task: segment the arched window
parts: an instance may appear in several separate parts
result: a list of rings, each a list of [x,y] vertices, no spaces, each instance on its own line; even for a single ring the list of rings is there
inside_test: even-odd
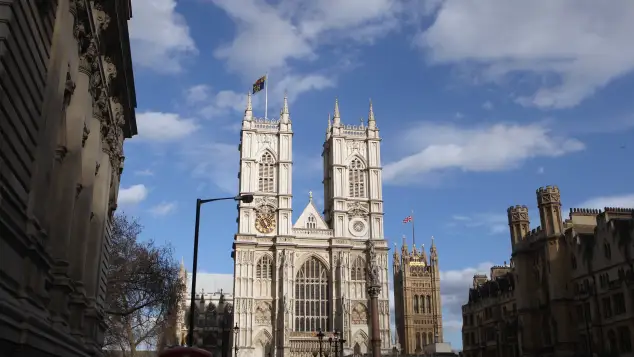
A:
[[[424,296],[421,295],[420,298],[421,313],[425,313],[425,300]]]
[[[422,345],[424,346],[428,345],[428,342],[427,335],[428,334],[424,333],[422,335],[423,342],[422,340]]]
[[[259,183],[258,188],[260,192],[275,192],[275,169],[276,167],[274,158],[270,152],[265,152],[262,156],[259,165]]]
[[[302,266],[297,274],[295,285],[295,314],[296,316],[294,330],[302,332],[313,332],[318,330],[327,331],[330,325],[329,313],[330,307],[329,295],[328,272],[324,264],[314,257],[310,257]]]
[[[414,309],[414,313],[419,313],[419,297],[418,295],[414,295],[413,300]]]
[[[349,172],[349,193],[350,197],[357,198],[361,198],[365,197],[366,182],[365,169],[363,164],[359,158],[353,159],[348,168]]]
[[[317,227],[316,219],[314,215],[311,214],[308,218],[307,221],[306,225],[308,229],[316,229]]]
[[[365,261],[362,256],[357,256],[353,262],[351,270],[351,281],[365,281]]]
[[[431,300],[431,296],[429,295],[428,294],[426,298],[427,300],[427,312],[430,313],[432,312]]]
[[[422,350],[421,345],[421,334],[420,332],[416,332],[416,351]]]
[[[430,331],[428,334],[428,340],[430,344],[433,343],[437,342],[435,341],[432,333]]]
[[[618,350],[616,334],[614,330],[610,329],[607,334],[608,340],[608,350],[611,352],[616,353]]]
[[[262,256],[259,260],[257,264],[256,271],[256,278],[261,279],[272,279],[272,259],[269,254]]]

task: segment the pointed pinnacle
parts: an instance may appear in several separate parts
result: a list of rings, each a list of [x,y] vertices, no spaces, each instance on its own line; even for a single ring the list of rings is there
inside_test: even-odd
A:
[[[370,98],[369,105],[369,112],[368,121],[370,122],[375,121],[375,117],[374,116],[372,100]]]
[[[252,111],[252,103],[251,92],[248,92],[247,102],[247,106],[246,110],[248,111]]]
[[[336,98],[335,103],[334,113],[334,117],[335,119],[340,118],[340,114],[339,107],[338,98]]]
[[[284,99],[283,103],[282,114],[287,114],[289,113],[288,102],[288,98],[286,93],[285,91]]]

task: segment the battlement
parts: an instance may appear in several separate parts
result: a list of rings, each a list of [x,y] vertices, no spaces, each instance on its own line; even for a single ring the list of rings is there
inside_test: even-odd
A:
[[[279,128],[280,120],[278,119],[272,119],[258,118],[254,117],[253,120],[253,128],[257,129],[272,130],[276,130]]]
[[[514,222],[528,222],[529,220],[528,211],[528,207],[525,205],[515,205],[517,206],[512,206],[507,209],[508,219],[509,223]]]
[[[625,208],[609,207],[605,207],[604,210],[605,213],[625,214],[634,214],[634,208]]]
[[[570,208],[570,212],[569,215],[572,216],[595,216],[601,213],[601,210],[597,209],[581,208]]]
[[[556,186],[546,186],[538,188],[536,191],[538,207],[545,204],[560,204],[560,189]]]

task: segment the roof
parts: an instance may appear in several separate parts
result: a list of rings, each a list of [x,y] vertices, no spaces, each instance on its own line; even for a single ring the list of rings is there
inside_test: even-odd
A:
[[[326,223],[323,218],[319,213],[313,201],[312,197],[312,193],[310,193],[308,203],[292,228],[301,228],[305,229],[310,227],[308,225],[310,217],[314,217],[315,226],[310,228],[316,229],[325,230],[329,229]]]

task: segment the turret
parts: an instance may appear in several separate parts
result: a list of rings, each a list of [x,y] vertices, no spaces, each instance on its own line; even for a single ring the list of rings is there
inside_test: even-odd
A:
[[[407,236],[403,235],[402,239],[401,256],[403,260],[407,260],[409,256],[408,246],[407,245],[406,241],[406,237]],[[403,262],[403,266],[405,263],[406,262]]]
[[[393,262],[393,269],[394,273],[400,271],[401,265],[400,257],[397,249],[397,245],[398,244],[394,243]]]
[[[247,96],[247,103],[243,118],[243,121],[249,121],[253,119],[253,116],[252,99],[250,91]]]
[[[437,249],[435,243],[434,237],[432,235],[431,239],[430,258],[430,264],[433,266],[437,266],[438,264],[438,258]]]
[[[562,233],[563,225],[561,214],[561,209],[560,192],[557,186],[547,186],[539,188],[536,192],[537,201],[542,229],[546,237],[555,235],[559,235]]]
[[[370,129],[374,129],[376,128],[376,124],[374,115],[372,102],[370,98],[369,110],[368,119],[368,126]]]
[[[285,124],[290,123],[290,117],[288,103],[288,98],[286,93],[283,100],[283,106],[281,110],[280,117],[280,123],[284,123]]]
[[[339,107],[338,98],[336,98],[335,101],[334,113],[333,120],[333,126],[335,127],[337,127],[341,126],[341,120]]]
[[[508,218],[508,222],[510,230],[510,235],[512,247],[524,238],[529,231],[530,224],[528,212],[528,207],[524,205],[515,205],[517,206],[512,206],[507,209]]]

